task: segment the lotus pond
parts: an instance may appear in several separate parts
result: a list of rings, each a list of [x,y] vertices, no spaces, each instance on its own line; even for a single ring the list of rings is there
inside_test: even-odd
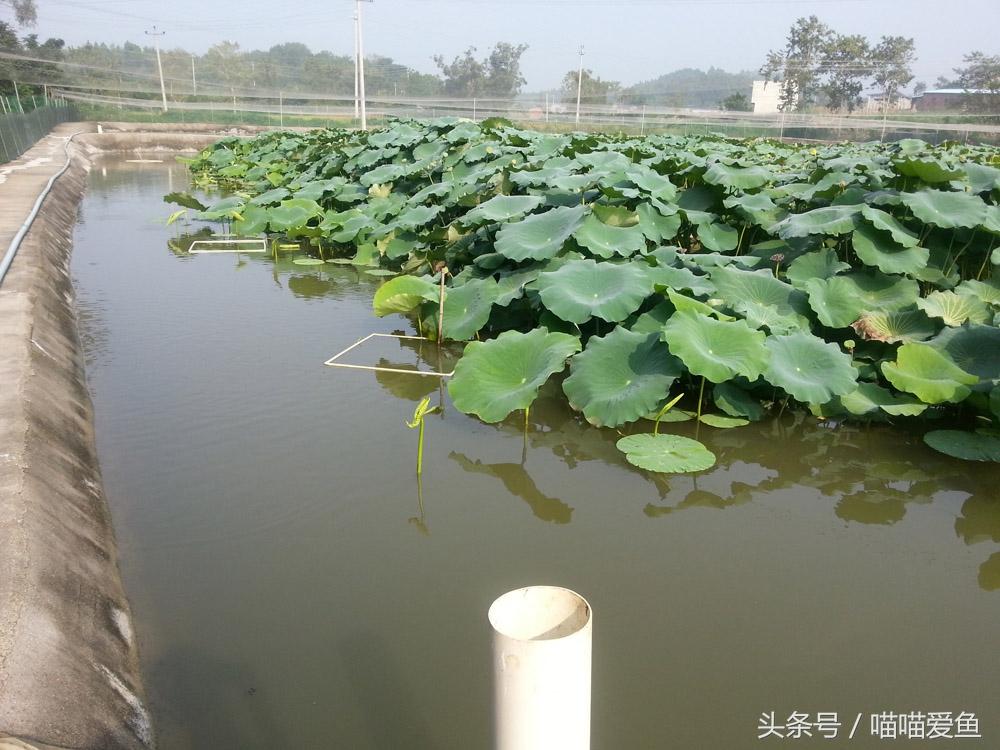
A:
[[[809,329],[757,327],[718,292],[716,269],[773,275],[773,249],[758,270],[743,262],[691,267],[689,219],[679,208],[673,256],[651,241],[627,259],[601,258],[565,237],[562,266],[538,269],[560,258],[469,262],[447,254],[464,226],[443,221],[378,237],[328,239],[258,254],[192,255],[186,251],[201,229],[188,215],[164,227],[162,195],[177,191],[210,205],[209,178],[176,165],[108,163],[93,170],[76,235],[73,268],[96,411],[99,450],[161,747],[467,748],[488,746],[490,696],[488,606],[495,594],[532,582],[566,585],[585,593],[595,607],[594,748],[755,747],[761,712],[838,711],[842,718],[883,710],[976,712],[985,738],[1000,736],[993,698],[1000,665],[993,637],[1000,612],[1000,519],[994,462],[960,460],[934,451],[922,438],[933,429],[989,430],[989,396],[978,375],[964,401],[927,404],[933,423],[874,407],[855,421],[832,409],[845,399],[801,399],[766,379],[773,360],[757,360],[763,377],[707,375],[697,418],[702,376],[663,332],[680,309],[683,325],[740,322],[770,340],[807,333],[849,358],[855,381],[869,383],[911,409],[919,397],[873,372],[908,342],[930,347],[969,374],[939,341],[946,324],[923,311],[934,329],[921,341],[880,342],[852,332],[853,353],[837,338],[847,331],[816,322],[789,277],[792,261],[781,261],[778,279]],[[450,371],[495,341],[526,340],[553,373],[521,400],[461,411],[462,389],[424,376],[322,367],[329,356],[371,332],[436,335],[439,295],[393,291],[393,280],[426,277],[441,260],[447,264],[444,335],[468,308],[456,290],[471,283],[510,290],[492,301],[471,345],[386,339],[356,351],[353,363]],[[659,423],[659,434],[695,439],[714,459],[710,468],[673,474],[637,468],[619,447],[622,438],[653,433],[650,419],[616,421],[614,408],[631,408],[632,392],[596,411],[569,384],[590,353],[600,372],[628,366],[662,389],[641,417],[684,395]],[[574,259],[615,266],[643,263],[662,277],[623,319],[553,320],[537,281]],[[423,473],[414,474],[417,434],[406,426],[425,397],[442,410],[426,415]],[[379,199],[366,189],[353,208],[333,205],[300,225],[309,234],[332,213],[364,212]],[[599,344],[627,334],[640,354],[604,352]],[[231,218],[233,227],[253,215],[249,191]],[[463,216],[490,199],[489,191],[480,185]],[[993,328],[986,320],[952,327],[960,333]],[[465,235],[494,234],[504,230],[487,222]],[[885,743],[861,735],[852,744],[876,749]],[[601,212],[588,194],[584,222]],[[401,244],[426,242],[426,259]],[[702,288],[663,283],[676,276]],[[526,269],[525,284],[504,280]],[[862,352],[884,346],[882,361]]]

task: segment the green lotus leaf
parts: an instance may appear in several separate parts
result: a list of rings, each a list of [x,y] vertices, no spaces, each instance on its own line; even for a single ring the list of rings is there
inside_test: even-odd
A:
[[[700,442],[683,436],[664,434],[638,434],[620,438],[616,444],[617,448],[624,453],[627,461],[638,468],[660,473],[684,473],[702,471],[712,467],[716,461],[716,456]]]
[[[809,327],[809,320],[804,316],[808,309],[808,304],[804,294],[790,285],[775,278],[770,270],[746,271],[731,267],[720,267],[711,271],[711,279],[716,287],[716,295],[726,301],[731,308],[742,314],[751,325],[757,328],[766,326],[774,333],[782,333]]]
[[[188,193],[184,192],[171,192],[163,196],[163,201],[167,203],[172,203],[190,209],[198,211],[203,211],[208,210],[206,206],[196,198]]]
[[[915,280],[875,273],[853,273],[824,279],[813,279],[806,284],[810,305],[824,325],[835,328],[848,326],[860,318],[863,313],[874,311],[888,312],[905,309],[915,304],[919,296],[919,285]]]
[[[688,311],[704,315],[712,316],[719,320],[726,321],[731,321],[736,319],[734,317],[726,314],[706,303],[691,298],[667,287],[666,292],[671,303],[677,311]]]
[[[826,279],[850,269],[850,265],[839,260],[835,251],[829,248],[824,248],[817,251],[805,253],[796,258],[788,267],[785,276],[793,286],[803,290],[810,279]]]
[[[857,385],[858,371],[852,364],[851,357],[843,352],[836,346],[806,332],[801,332],[788,335],[768,337],[765,345],[770,353],[770,363],[764,374],[765,381],[783,389],[798,401],[813,404],[825,404],[833,398],[854,391]]]
[[[504,222],[524,215],[532,211],[543,203],[543,198],[539,196],[505,195],[498,195],[480,204],[465,214],[461,219],[461,223],[468,226],[477,226],[485,223]]]
[[[630,210],[624,206],[615,206],[596,203],[591,205],[592,215],[604,224],[615,227],[630,227],[635,226],[638,222],[638,212]]]
[[[518,222],[503,225],[497,234],[495,245],[495,251],[512,260],[521,261],[529,259],[540,260],[554,257],[563,247],[566,241],[583,223],[587,210],[584,206],[554,208],[539,214],[533,214]]]
[[[407,230],[415,230],[420,229],[435,220],[442,211],[444,207],[435,205],[436,206],[415,206],[398,215],[396,219],[391,223],[391,227]]]
[[[670,201],[676,197],[677,189],[668,178],[643,165],[631,165],[625,172],[626,177],[639,188],[648,194],[661,200]]]
[[[931,346],[924,344],[912,343],[903,345],[896,351],[896,362],[887,361],[881,364],[882,372],[892,385],[899,390],[914,394],[925,403],[934,404],[949,402],[956,403],[965,399],[971,392],[969,386],[979,383],[979,378],[963,370],[944,354]]]
[[[293,198],[281,202],[278,206],[267,208],[269,225],[272,231],[283,232],[299,229],[305,226],[309,220],[322,215],[322,209],[316,201],[297,198]]]
[[[364,270],[364,274],[377,277],[385,277],[396,276],[397,272],[388,269],[378,268]]]
[[[651,266],[644,269],[654,286],[677,290],[686,289],[697,295],[709,295],[715,293],[715,287],[707,276],[699,275],[686,268],[677,268],[672,266],[660,265],[658,266]]]
[[[302,258],[297,258],[292,260],[292,264],[303,266],[310,266],[325,265],[325,260],[317,258],[307,257]]]
[[[953,430],[935,430],[925,434],[923,440],[928,446],[941,453],[964,460],[990,462],[1000,462],[1000,439],[994,436],[978,433]]]
[[[941,183],[959,179],[965,176],[963,171],[949,167],[940,160],[929,157],[910,157],[894,161],[895,170],[901,175],[915,177],[926,183]]]
[[[508,331],[487,342],[469,342],[448,384],[448,390],[456,408],[464,413],[478,415],[484,422],[499,422],[515,410],[527,409],[536,398],[539,389],[552,374],[562,371],[569,357],[580,351],[580,340],[574,336],[563,333],[552,333],[540,328],[527,333]]]
[[[236,235],[246,236],[259,235],[267,229],[269,218],[268,209],[258,205],[248,204],[240,214],[240,219],[233,221],[232,226],[232,230]]]
[[[448,288],[445,296],[442,334],[444,338],[459,341],[471,339],[487,323],[492,307],[501,293],[494,278],[490,277],[485,279],[472,280],[460,286]],[[435,329],[437,324],[435,308],[433,323]]]
[[[753,189],[763,186],[774,179],[774,175],[768,170],[762,166],[740,167],[731,167],[716,161],[706,171],[703,178],[706,183],[745,190]]]
[[[615,255],[628,257],[646,249],[646,240],[640,226],[621,227],[605,224],[594,215],[590,215],[586,219],[573,236],[577,243],[588,250],[593,254],[603,258],[609,258]]]
[[[892,239],[890,234],[881,232],[866,225],[861,225],[852,234],[852,243],[855,253],[863,263],[877,268],[884,273],[912,274],[926,267],[930,256],[930,251],[926,248],[916,246],[907,248],[898,244]]]
[[[659,335],[663,326],[675,310],[673,305],[665,301],[663,301],[637,317],[628,328],[634,332],[643,333],[651,333],[655,332]]]
[[[996,277],[990,282],[983,282],[975,280],[967,280],[963,281],[956,287],[955,291],[959,294],[967,294],[977,298],[986,304],[1000,307],[1000,286]]]
[[[663,337],[673,354],[680,358],[692,374],[702,376],[714,383],[720,383],[741,375],[752,381],[761,375],[767,366],[770,355],[764,345],[765,334],[750,327],[743,321],[725,322],[694,312],[678,310],[667,322],[663,330]]]
[[[890,343],[924,341],[935,334],[937,327],[922,310],[904,310],[893,312],[876,312],[864,313],[851,325],[862,339]]]
[[[1000,188],[1000,170],[996,167],[968,162],[962,165],[970,186],[971,192],[976,193],[987,193]]]
[[[429,277],[404,275],[386,282],[376,291],[373,301],[374,314],[379,317],[394,313],[408,313],[425,301],[434,301],[438,299],[440,293],[437,285]]]
[[[498,281],[498,296],[494,304],[502,306],[508,305],[513,301],[523,296],[525,286],[536,279],[541,272],[541,268],[529,268],[501,275]]]
[[[860,416],[881,410],[891,415],[898,416],[917,416],[927,409],[927,405],[911,396],[902,394],[893,394],[888,390],[874,383],[861,382],[855,391],[840,396],[840,404],[851,414]]]
[[[984,382],[1000,381],[1000,328],[994,326],[967,324],[959,328],[947,328],[927,344],[944,353],[962,369],[978,377]]]
[[[739,241],[739,232],[727,224],[716,222],[700,224],[697,228],[697,235],[699,240],[704,247],[714,252],[724,253],[736,249]]]
[[[635,264],[599,263],[589,259],[568,261],[555,271],[540,273],[537,283],[542,305],[562,319],[579,325],[594,316],[609,322],[621,321],[637,310],[651,291],[651,284],[646,274]]]
[[[597,426],[616,426],[637,420],[652,410],[664,398],[673,382],[683,372],[683,367],[660,340],[658,333],[642,334],[619,327],[604,337],[592,337],[583,352],[571,359],[571,375],[563,382],[563,389],[572,407],[584,414],[588,422]]]
[[[976,228],[986,221],[986,205],[978,195],[961,192],[952,192],[928,189],[910,193],[905,193],[901,196],[903,204],[908,207],[916,218],[925,223],[946,229],[959,227]]]
[[[363,174],[358,178],[358,182],[366,187],[377,184],[391,183],[403,176],[406,171],[402,165],[394,164],[385,164]]]
[[[855,205],[818,208],[804,213],[792,215],[777,224],[773,228],[782,239],[786,239],[819,234],[826,235],[839,235],[851,233],[859,223],[860,207]]]
[[[748,419],[721,415],[717,414],[702,414],[699,421],[713,427],[723,429],[729,429],[748,425],[750,423]]]
[[[918,236],[906,228],[894,217],[886,212],[868,205],[862,205],[861,210],[862,216],[876,229],[883,232],[888,232],[896,243],[906,248],[918,246],[919,242]]]
[[[742,417],[752,421],[759,421],[764,415],[765,411],[763,406],[752,396],[733,382],[728,381],[714,385],[712,394],[715,404],[725,413],[734,417]]]
[[[679,214],[665,215],[652,205],[648,203],[642,203],[637,208],[639,227],[646,238],[654,242],[665,241],[669,242],[675,238],[681,226],[681,219]]]
[[[279,187],[264,192],[256,196],[249,201],[249,205],[264,206],[271,204],[275,204],[291,196],[290,192],[287,188]],[[309,196],[300,196],[304,198]]]
[[[244,205],[244,200],[237,196],[231,196],[217,202],[206,209],[200,211],[195,217],[199,219],[214,221],[214,220],[235,218],[243,209]]]
[[[992,315],[986,305],[979,298],[965,294],[960,294],[950,291],[933,291],[926,298],[918,299],[916,303],[928,316],[942,319],[945,325],[953,327],[960,326],[967,321],[982,324],[992,320]]]

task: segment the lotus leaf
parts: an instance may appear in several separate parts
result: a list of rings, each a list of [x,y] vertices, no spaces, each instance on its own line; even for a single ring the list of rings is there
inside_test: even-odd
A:
[[[914,247],[919,244],[919,237],[906,228],[893,216],[886,212],[865,204],[861,209],[862,216],[877,230],[889,233],[895,242],[905,248]]]
[[[609,258],[615,255],[628,257],[646,249],[646,241],[643,233],[639,226],[623,227],[604,224],[594,214],[587,218],[573,236],[578,244],[601,258]]]
[[[637,420],[649,412],[661,401],[684,368],[660,340],[658,333],[642,334],[619,327],[604,337],[592,337],[583,352],[571,359],[571,375],[564,381],[563,388],[573,408],[583,412],[588,422],[597,426],[616,426]]]
[[[916,246],[907,248],[896,243],[890,234],[881,232],[866,225],[861,225],[852,234],[852,245],[857,256],[865,265],[873,266],[888,274],[912,274],[926,267],[930,256],[930,250]]]
[[[749,419],[713,414],[702,414],[699,421],[710,426],[721,429],[729,429],[737,427],[745,426],[749,424]]]
[[[1000,462],[1000,438],[985,434],[952,430],[935,430],[925,434],[923,440],[928,446],[941,453],[964,460],[994,462]]]
[[[580,351],[580,340],[570,334],[549,332],[541,327],[528,333],[508,331],[494,339],[484,342],[471,342],[466,346],[464,354],[457,364],[454,375],[448,383],[448,390],[456,408],[465,413],[475,414],[487,423],[499,422],[515,410],[527,409],[536,398],[539,389],[551,375],[564,369],[567,358]]]
[[[851,233],[858,226],[860,211],[860,207],[856,205],[836,206],[819,208],[803,213],[790,216],[777,224],[773,229],[777,231],[778,236],[784,239],[800,237],[819,234],[824,235],[839,235]]]
[[[663,473],[684,473],[701,471],[713,467],[717,458],[700,442],[683,436],[663,434],[638,434],[624,437],[618,440],[615,446],[624,453],[628,462],[635,466],[649,471]]]
[[[728,224],[717,222],[701,223],[697,228],[697,236],[702,245],[711,251],[721,253],[733,251],[738,246],[739,238],[739,232]]]
[[[733,167],[717,162],[710,165],[703,176],[706,183],[745,190],[758,188],[773,180],[773,174],[763,166],[741,167]]]
[[[847,327],[860,318],[863,313],[874,311],[890,312],[910,307],[918,300],[919,286],[916,281],[898,276],[891,276],[878,273],[853,273],[848,275],[835,276],[828,279],[813,279],[806,284],[810,305],[824,325],[835,328]]]
[[[709,295],[715,293],[715,287],[707,276],[699,275],[686,268],[676,268],[671,266],[659,265],[644,269],[655,287],[660,287],[678,290],[687,289],[698,295]]]
[[[909,207],[915,217],[927,224],[931,224],[945,229],[958,227],[975,228],[983,224],[986,219],[986,204],[978,196],[973,194],[926,189],[912,193],[905,193],[901,196],[903,204]]]
[[[962,282],[956,287],[955,291],[960,294],[967,294],[975,297],[987,304],[995,306],[1000,306],[1000,284],[997,283],[998,279],[994,278],[990,283],[973,280],[966,280]]]
[[[840,397],[840,403],[849,413],[860,416],[880,410],[895,416],[917,416],[927,409],[927,405],[911,396],[902,394],[893,394],[888,390],[874,383],[860,382],[856,390]]]
[[[770,363],[764,375],[765,380],[782,389],[801,402],[815,404],[825,404],[834,397],[851,392],[856,388],[858,372],[851,362],[851,357],[843,352],[836,346],[808,333],[801,332],[788,335],[768,337],[765,345],[770,353]]]
[[[809,322],[804,313],[808,311],[808,305],[804,294],[790,285],[775,278],[770,270],[746,271],[728,267],[714,269],[711,273],[711,280],[715,284],[718,296],[727,302],[731,308],[742,314],[751,325],[758,328],[766,325],[773,333],[786,332],[809,327]]]
[[[920,310],[905,310],[894,312],[877,312],[865,313],[851,325],[863,339],[890,343],[922,341],[934,335],[938,327]]]
[[[433,301],[438,299],[439,291],[438,287],[429,277],[404,275],[387,282],[376,291],[373,301],[374,314],[379,317],[394,313],[408,313],[425,301]]]
[[[636,310],[651,291],[651,284],[646,274],[635,264],[597,263],[591,259],[568,261],[555,271],[541,273],[537,281],[542,303],[546,308],[562,319],[579,325],[594,316],[609,322],[617,322],[623,320]]]
[[[688,311],[704,315],[713,316],[719,320],[728,321],[736,320],[733,316],[727,315],[709,304],[694,299],[668,288],[666,292],[670,302],[677,311]]]
[[[445,299],[442,332],[444,338],[458,341],[471,339],[485,325],[489,318],[490,312],[500,293],[497,282],[490,277],[485,279],[472,280],[460,286],[448,288]],[[433,322],[435,329],[437,324],[435,307]]]
[[[765,411],[763,406],[746,391],[731,381],[728,381],[714,385],[712,396],[716,405],[727,414],[734,417],[743,417],[751,421],[759,421],[764,415]]]
[[[679,214],[665,215],[658,209],[649,203],[641,203],[637,209],[639,227],[646,238],[654,242],[674,240],[681,226],[681,220]]]
[[[979,382],[979,378],[963,370],[948,357],[936,349],[926,344],[911,343],[903,345],[896,351],[896,362],[887,361],[881,364],[882,372],[892,385],[898,389],[915,395],[927,404],[956,403],[965,399],[971,392],[969,387]]]
[[[512,260],[521,261],[529,259],[540,260],[554,257],[562,248],[567,239],[581,226],[587,211],[582,205],[573,207],[558,207],[542,213],[531,215],[519,222],[503,225],[497,235],[495,246],[497,252]]]
[[[542,204],[543,200],[540,196],[498,195],[482,203],[468,212],[462,217],[461,222],[468,226],[475,226],[486,223],[504,222],[531,212]]]
[[[927,343],[945,354],[960,367],[967,372],[977,376],[984,382],[1000,381],[1000,328],[985,325],[967,324],[959,328],[947,328]]]
[[[673,354],[681,359],[691,373],[701,376],[714,383],[720,383],[741,375],[753,381],[761,375],[767,366],[769,357],[768,351],[764,344],[765,334],[750,327],[743,321],[720,321],[695,312],[678,310],[667,322],[663,330],[663,337]]]
[[[916,305],[930,317],[939,318],[948,326],[960,326],[967,321],[975,323],[985,323],[991,320],[992,316],[985,303],[978,298],[967,294],[960,294],[950,291],[933,291],[926,298],[918,299]]]
[[[785,274],[790,283],[798,289],[804,289],[809,279],[826,279],[850,269],[850,265],[839,260],[837,255],[831,248],[824,248],[820,250],[803,254],[791,262]]]

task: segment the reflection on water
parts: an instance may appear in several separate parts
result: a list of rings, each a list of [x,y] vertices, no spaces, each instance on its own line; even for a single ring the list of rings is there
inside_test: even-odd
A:
[[[347,264],[300,265],[307,248],[263,254],[188,255],[186,245],[212,231],[197,224],[164,226],[166,183],[183,190],[184,170],[166,165],[129,165],[92,171],[72,260],[102,463],[161,749],[345,746],[356,750],[464,750],[488,745],[490,718],[489,634],[483,617],[493,595],[530,583],[554,583],[584,590],[600,614],[595,639],[594,746],[609,748],[754,748],[759,712],[802,707],[840,712],[946,709],[979,711],[985,736],[1000,737],[1000,719],[988,702],[1000,670],[993,635],[1000,613],[1000,517],[994,466],[960,463],[932,452],[905,426],[822,424],[794,413],[734,430],[699,428],[718,465],[697,475],[655,475],[631,467],[615,447],[620,431],[594,428],[568,407],[557,377],[543,387],[525,426],[523,411],[491,426],[452,409],[445,382],[438,377],[324,367],[328,357],[371,333],[413,334],[407,319],[372,316],[371,297],[383,281]],[[463,347],[379,336],[351,352],[353,364],[450,372]],[[404,424],[424,396],[446,407],[426,420],[423,476],[414,476],[415,434]],[[851,747],[878,748],[885,744],[857,737]],[[662,428],[693,436],[692,422]],[[652,430],[652,422],[627,426],[622,433]]]

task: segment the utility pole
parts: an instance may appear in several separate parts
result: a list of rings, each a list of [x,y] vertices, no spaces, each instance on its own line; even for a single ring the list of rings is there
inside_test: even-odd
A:
[[[360,36],[359,32],[360,16],[360,3],[356,3],[354,15],[354,119],[358,121],[359,115],[359,83],[360,79],[359,72],[359,42]]]
[[[168,112],[167,100],[159,46],[159,38],[166,33],[162,31],[157,31],[157,28],[154,24],[152,31],[146,30],[145,35],[153,37],[156,54],[157,63],[159,75],[162,100],[162,106],[163,112]]]
[[[362,0],[356,0],[356,8],[355,15],[356,21],[358,90],[357,99],[360,109],[360,126],[362,130],[367,130],[366,96],[365,89],[364,55],[363,40],[363,28],[361,12],[361,4]],[[364,0],[367,2],[373,2],[373,0]]]
[[[578,86],[576,106],[575,124],[579,125],[580,119],[580,108],[582,89],[583,58],[584,54],[584,46],[580,44],[579,51],[579,58],[580,56],[578,79]]]
[[[193,95],[197,95],[197,87],[195,67],[195,59],[193,55],[191,57],[191,66]]]

